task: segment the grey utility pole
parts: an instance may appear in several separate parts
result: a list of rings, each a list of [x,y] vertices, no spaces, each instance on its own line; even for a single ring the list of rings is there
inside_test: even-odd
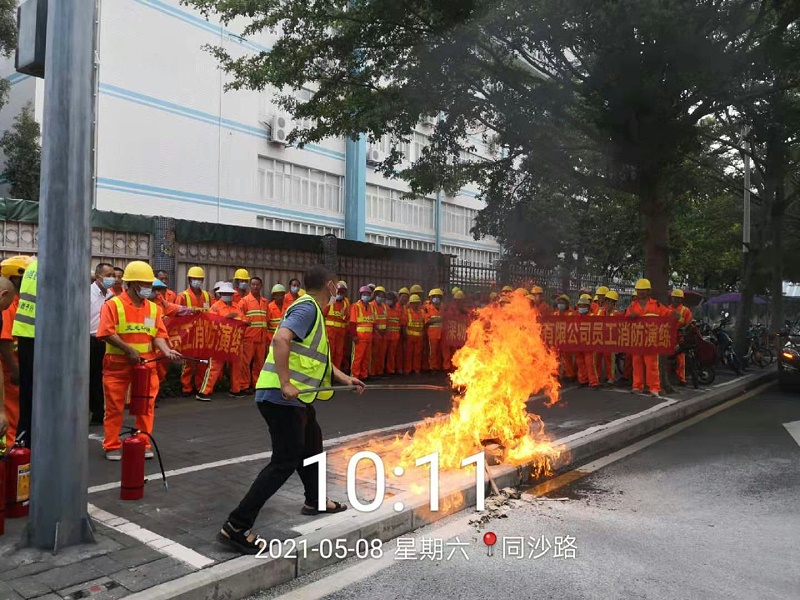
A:
[[[744,176],[743,191],[743,253],[748,253],[751,240],[751,201],[750,197],[751,189],[750,177],[751,173],[750,154],[750,145],[747,140],[750,130],[750,126],[743,126],[741,137],[743,146]]]
[[[35,430],[31,459],[31,510],[26,540],[37,547],[57,551],[60,547],[94,541],[87,510],[88,452],[88,402],[90,291],[87,280],[91,257],[91,191],[95,0],[49,0],[48,9],[45,64],[45,84],[39,225],[39,265],[37,291],[34,378],[32,419]]]

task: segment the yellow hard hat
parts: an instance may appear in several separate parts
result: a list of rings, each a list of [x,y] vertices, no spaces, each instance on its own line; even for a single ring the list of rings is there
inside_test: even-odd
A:
[[[423,294],[424,292],[423,288],[418,284],[414,284],[410,289],[410,293],[413,294]]]
[[[536,297],[533,294],[529,293],[527,295],[526,293],[526,298],[530,300],[532,300]]]
[[[684,298],[684,291],[680,289],[674,289],[670,295],[674,298]]]
[[[454,299],[459,300],[465,299],[465,295],[464,292],[459,289],[459,290],[454,293],[453,295]]]
[[[205,277],[204,271],[200,266],[195,266],[190,268],[187,274],[187,277],[194,278],[200,278],[204,279]]]
[[[347,290],[348,288],[347,283],[343,280],[342,280],[337,283],[337,290],[339,289],[343,289]]]
[[[250,278],[249,272],[245,269],[241,268],[236,270],[234,274],[233,279],[244,280],[249,280]]]
[[[606,299],[608,300],[617,301],[619,300],[619,296],[617,292],[612,290],[609,290],[606,294]]]
[[[563,294],[557,297],[557,301],[564,301],[568,303],[572,302],[571,301],[570,297],[565,294]]]
[[[599,295],[597,294],[596,293],[592,300],[595,302],[597,302],[599,299]]]
[[[400,295],[404,294],[409,295],[410,293],[409,289],[407,287],[403,287],[398,291],[398,295]]]
[[[22,276],[32,259],[28,256],[21,255],[17,255],[8,258],[0,262],[0,275],[7,278],[18,276]]]
[[[409,303],[419,303],[422,301],[421,300],[420,296],[416,294],[412,294],[409,299]]]
[[[633,298],[636,298],[638,295],[636,291],[633,291],[631,295],[632,295]]]
[[[506,285],[500,290],[503,292],[513,292],[513,288],[510,286]]]
[[[543,288],[542,288],[539,286],[533,286],[532,290],[531,288],[531,293],[534,294],[543,294]]]
[[[306,295],[306,291],[302,288],[301,287],[298,291],[298,297],[302,297],[302,296]]]
[[[581,296],[577,302],[578,305],[590,305],[591,301],[588,295],[581,295]]]
[[[579,296],[579,299],[582,300],[584,299],[589,301],[590,303],[591,301],[591,296],[588,294],[584,293]]]
[[[490,299],[493,300],[497,298],[498,294],[495,292],[491,292],[489,296]]]
[[[651,290],[651,284],[649,280],[644,278],[642,278],[637,281],[635,285],[635,289],[638,290]]]
[[[137,260],[131,262],[125,267],[122,280],[126,282],[146,282],[151,283],[155,278],[155,277],[152,267],[146,262]]]
[[[438,296],[442,296],[444,295],[442,290],[438,288],[431,289],[428,295],[430,297],[438,295]]]
[[[609,291],[609,288],[605,286],[601,286],[597,288],[596,293],[598,295],[607,295]]]
[[[271,289],[271,294],[281,293],[285,293],[286,291],[285,287],[281,284],[275,284]]]
[[[376,286],[373,292],[381,292],[386,293],[384,286]]]
[[[528,294],[528,293],[527,289],[520,287],[515,290],[516,292],[520,292],[526,295]]]
[[[455,295],[457,292],[461,291],[461,288],[457,286],[454,286],[451,290],[451,294],[455,296]]]

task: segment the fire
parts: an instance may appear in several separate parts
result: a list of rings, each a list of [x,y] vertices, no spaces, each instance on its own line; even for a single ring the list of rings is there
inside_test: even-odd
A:
[[[463,459],[483,450],[486,440],[492,440],[504,448],[503,462],[507,464],[533,463],[535,472],[549,472],[551,459],[559,454],[544,433],[544,425],[538,415],[527,413],[526,401],[535,393],[545,393],[551,406],[559,398],[558,363],[556,354],[544,345],[536,312],[522,293],[513,293],[508,303],[487,306],[477,311],[476,319],[468,327],[466,344],[454,354],[453,363],[456,368],[451,377],[452,385],[462,392],[455,399],[449,418],[443,419],[439,416],[427,420],[416,428],[413,437],[405,436],[394,441],[389,449],[400,451],[399,465],[413,466],[416,459],[437,452],[441,469],[459,469]]]

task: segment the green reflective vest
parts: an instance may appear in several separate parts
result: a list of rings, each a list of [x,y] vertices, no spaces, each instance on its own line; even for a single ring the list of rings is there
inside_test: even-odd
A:
[[[323,314],[315,300],[308,294],[297,299],[284,315],[284,319],[302,302],[312,302],[316,310],[316,319],[313,328],[302,341],[292,340],[289,357],[289,370],[290,382],[300,390],[311,388],[331,386],[331,378],[332,372],[328,339]],[[280,389],[280,382],[275,364],[273,344],[272,344],[256,385],[256,389]],[[315,400],[328,400],[333,396],[333,392],[299,394],[299,399],[305,403],[311,403]]]
[[[12,330],[12,335],[16,337],[34,338],[35,330],[36,294],[37,282],[38,260],[34,260],[26,269],[20,287],[20,299]]]

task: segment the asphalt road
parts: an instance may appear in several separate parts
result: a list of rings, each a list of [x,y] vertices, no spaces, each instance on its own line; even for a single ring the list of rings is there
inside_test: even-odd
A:
[[[533,598],[542,599],[696,599],[800,599],[800,422],[788,428],[782,424],[800,421],[800,395],[785,394],[773,388],[726,409],[550,493],[548,499],[538,500],[526,495],[509,509],[505,517],[492,520],[479,529],[468,521],[476,515],[460,513],[412,535],[417,560],[398,561],[397,541],[383,545],[383,559],[353,559],[262,593],[258,598],[326,598],[341,600]],[[490,530],[498,537],[494,555],[489,557],[482,537]],[[456,542],[466,542],[467,561]],[[443,556],[437,556],[437,540],[441,540]],[[420,557],[426,550],[433,559]],[[523,557],[513,556],[522,547]]]

